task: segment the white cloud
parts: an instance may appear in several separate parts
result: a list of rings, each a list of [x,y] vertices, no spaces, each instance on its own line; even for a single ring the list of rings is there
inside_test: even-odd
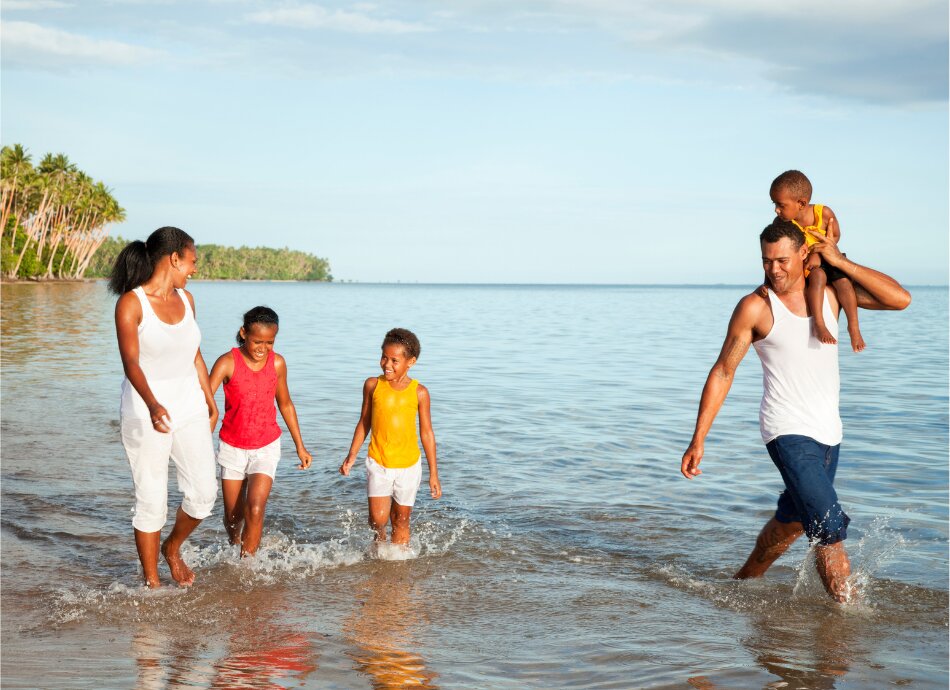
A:
[[[97,39],[29,22],[15,21],[4,21],[0,26],[3,60],[6,66],[59,70],[88,65],[109,66],[121,66],[137,64],[157,59],[162,53],[148,48],[113,40]]]
[[[5,11],[23,11],[53,9],[60,9],[73,7],[73,3],[63,2],[56,0],[4,0],[1,7]]]
[[[429,31],[429,27],[421,24],[389,19],[372,17],[367,13],[376,8],[372,5],[365,4],[354,6],[360,11],[330,10],[315,4],[289,3],[274,9],[257,11],[246,15],[245,20],[254,23],[309,29],[324,29],[348,33],[383,34],[402,34]]]

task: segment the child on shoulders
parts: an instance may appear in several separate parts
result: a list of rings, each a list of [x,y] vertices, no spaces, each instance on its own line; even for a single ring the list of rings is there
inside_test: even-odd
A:
[[[829,207],[818,204],[811,204],[812,185],[804,174],[796,170],[789,170],[776,177],[770,188],[770,196],[778,216],[785,220],[793,222],[803,233],[809,247],[818,241],[809,233],[814,232],[828,237],[837,244],[840,237],[840,229],[835,215]],[[827,328],[824,321],[822,307],[825,288],[829,282],[834,287],[839,302],[848,319],[848,330],[853,351],[860,353],[866,346],[859,328],[857,298],[852,281],[840,271],[824,262],[819,254],[810,252],[805,264],[805,272],[807,280],[806,301],[813,319],[815,335],[822,343],[836,344],[836,340]]]

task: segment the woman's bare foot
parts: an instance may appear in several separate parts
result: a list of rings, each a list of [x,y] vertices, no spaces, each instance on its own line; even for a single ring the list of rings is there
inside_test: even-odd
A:
[[[144,575],[143,572],[144,587],[151,589],[156,589],[161,587],[161,583],[157,575],[150,577]]]
[[[851,328],[850,325],[848,329],[852,347],[854,352],[860,352],[864,350],[866,346],[866,344],[858,327]]]
[[[168,564],[172,577],[180,587],[186,587],[192,585],[195,579],[195,574],[187,565],[181,557],[177,549],[172,550],[168,544],[168,540],[162,543],[161,550],[163,556]]]
[[[825,344],[837,344],[837,340],[832,335],[825,325],[816,323],[814,327],[815,337],[821,342]]]

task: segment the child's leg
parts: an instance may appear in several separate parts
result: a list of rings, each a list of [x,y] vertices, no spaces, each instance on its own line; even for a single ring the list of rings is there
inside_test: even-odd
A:
[[[252,555],[256,552],[261,538],[266,505],[273,482],[272,478],[268,475],[263,473],[248,474],[247,489],[244,505],[244,526],[242,538],[242,555]]]
[[[244,495],[247,482],[247,478],[242,479],[222,479],[222,494],[224,506],[224,525],[228,534],[230,544],[235,545],[240,544],[241,524],[244,519]]]
[[[410,540],[410,518],[413,506],[403,506],[392,500],[392,505],[390,514],[390,518],[392,525],[392,543],[397,544],[408,545]]]
[[[383,542],[387,540],[386,527],[390,517],[391,498],[387,496],[378,497],[368,496],[369,512],[369,524],[376,532],[375,540],[378,542]]]
[[[813,318],[814,329],[816,338],[824,344],[837,344],[836,340],[828,330],[824,321],[823,312],[823,300],[827,279],[824,270],[820,268],[815,268],[810,273],[807,280],[806,299],[810,314]]]
[[[853,351],[858,352],[863,351],[866,346],[859,328],[857,299],[853,284],[848,277],[840,277],[833,281],[833,286],[836,292],[840,304],[848,319],[848,329]]]

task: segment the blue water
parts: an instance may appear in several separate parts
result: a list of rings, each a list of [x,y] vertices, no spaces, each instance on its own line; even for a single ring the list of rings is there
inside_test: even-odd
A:
[[[702,477],[688,483],[679,473],[706,374],[716,357],[733,307],[747,289],[739,287],[448,286],[191,282],[208,363],[231,347],[243,310],[265,303],[281,314],[277,348],[288,361],[290,388],[315,466],[299,472],[288,441],[270,502],[261,553],[254,563],[243,562],[226,546],[219,508],[196,532],[184,555],[200,577],[192,590],[150,594],[138,589],[130,523],[131,481],[116,430],[120,370],[112,322],[113,302],[101,284],[4,285],[2,332],[3,687],[429,687],[452,688],[597,687],[805,688],[946,687],[948,617],[948,289],[918,287],[906,312],[861,314],[868,351],[840,350],[844,439],[837,483],[840,500],[852,519],[848,545],[863,597],[850,608],[831,604],[814,574],[806,544],[795,545],[760,582],[731,581],[772,510],[782,483],[758,436],[761,367],[751,350],[707,441]],[[337,474],[358,416],[362,380],[378,372],[379,344],[386,329],[409,326],[422,340],[422,355],[412,373],[430,389],[444,498],[436,503],[421,492],[413,519],[416,559],[390,563],[369,558],[362,469],[346,480]]]

